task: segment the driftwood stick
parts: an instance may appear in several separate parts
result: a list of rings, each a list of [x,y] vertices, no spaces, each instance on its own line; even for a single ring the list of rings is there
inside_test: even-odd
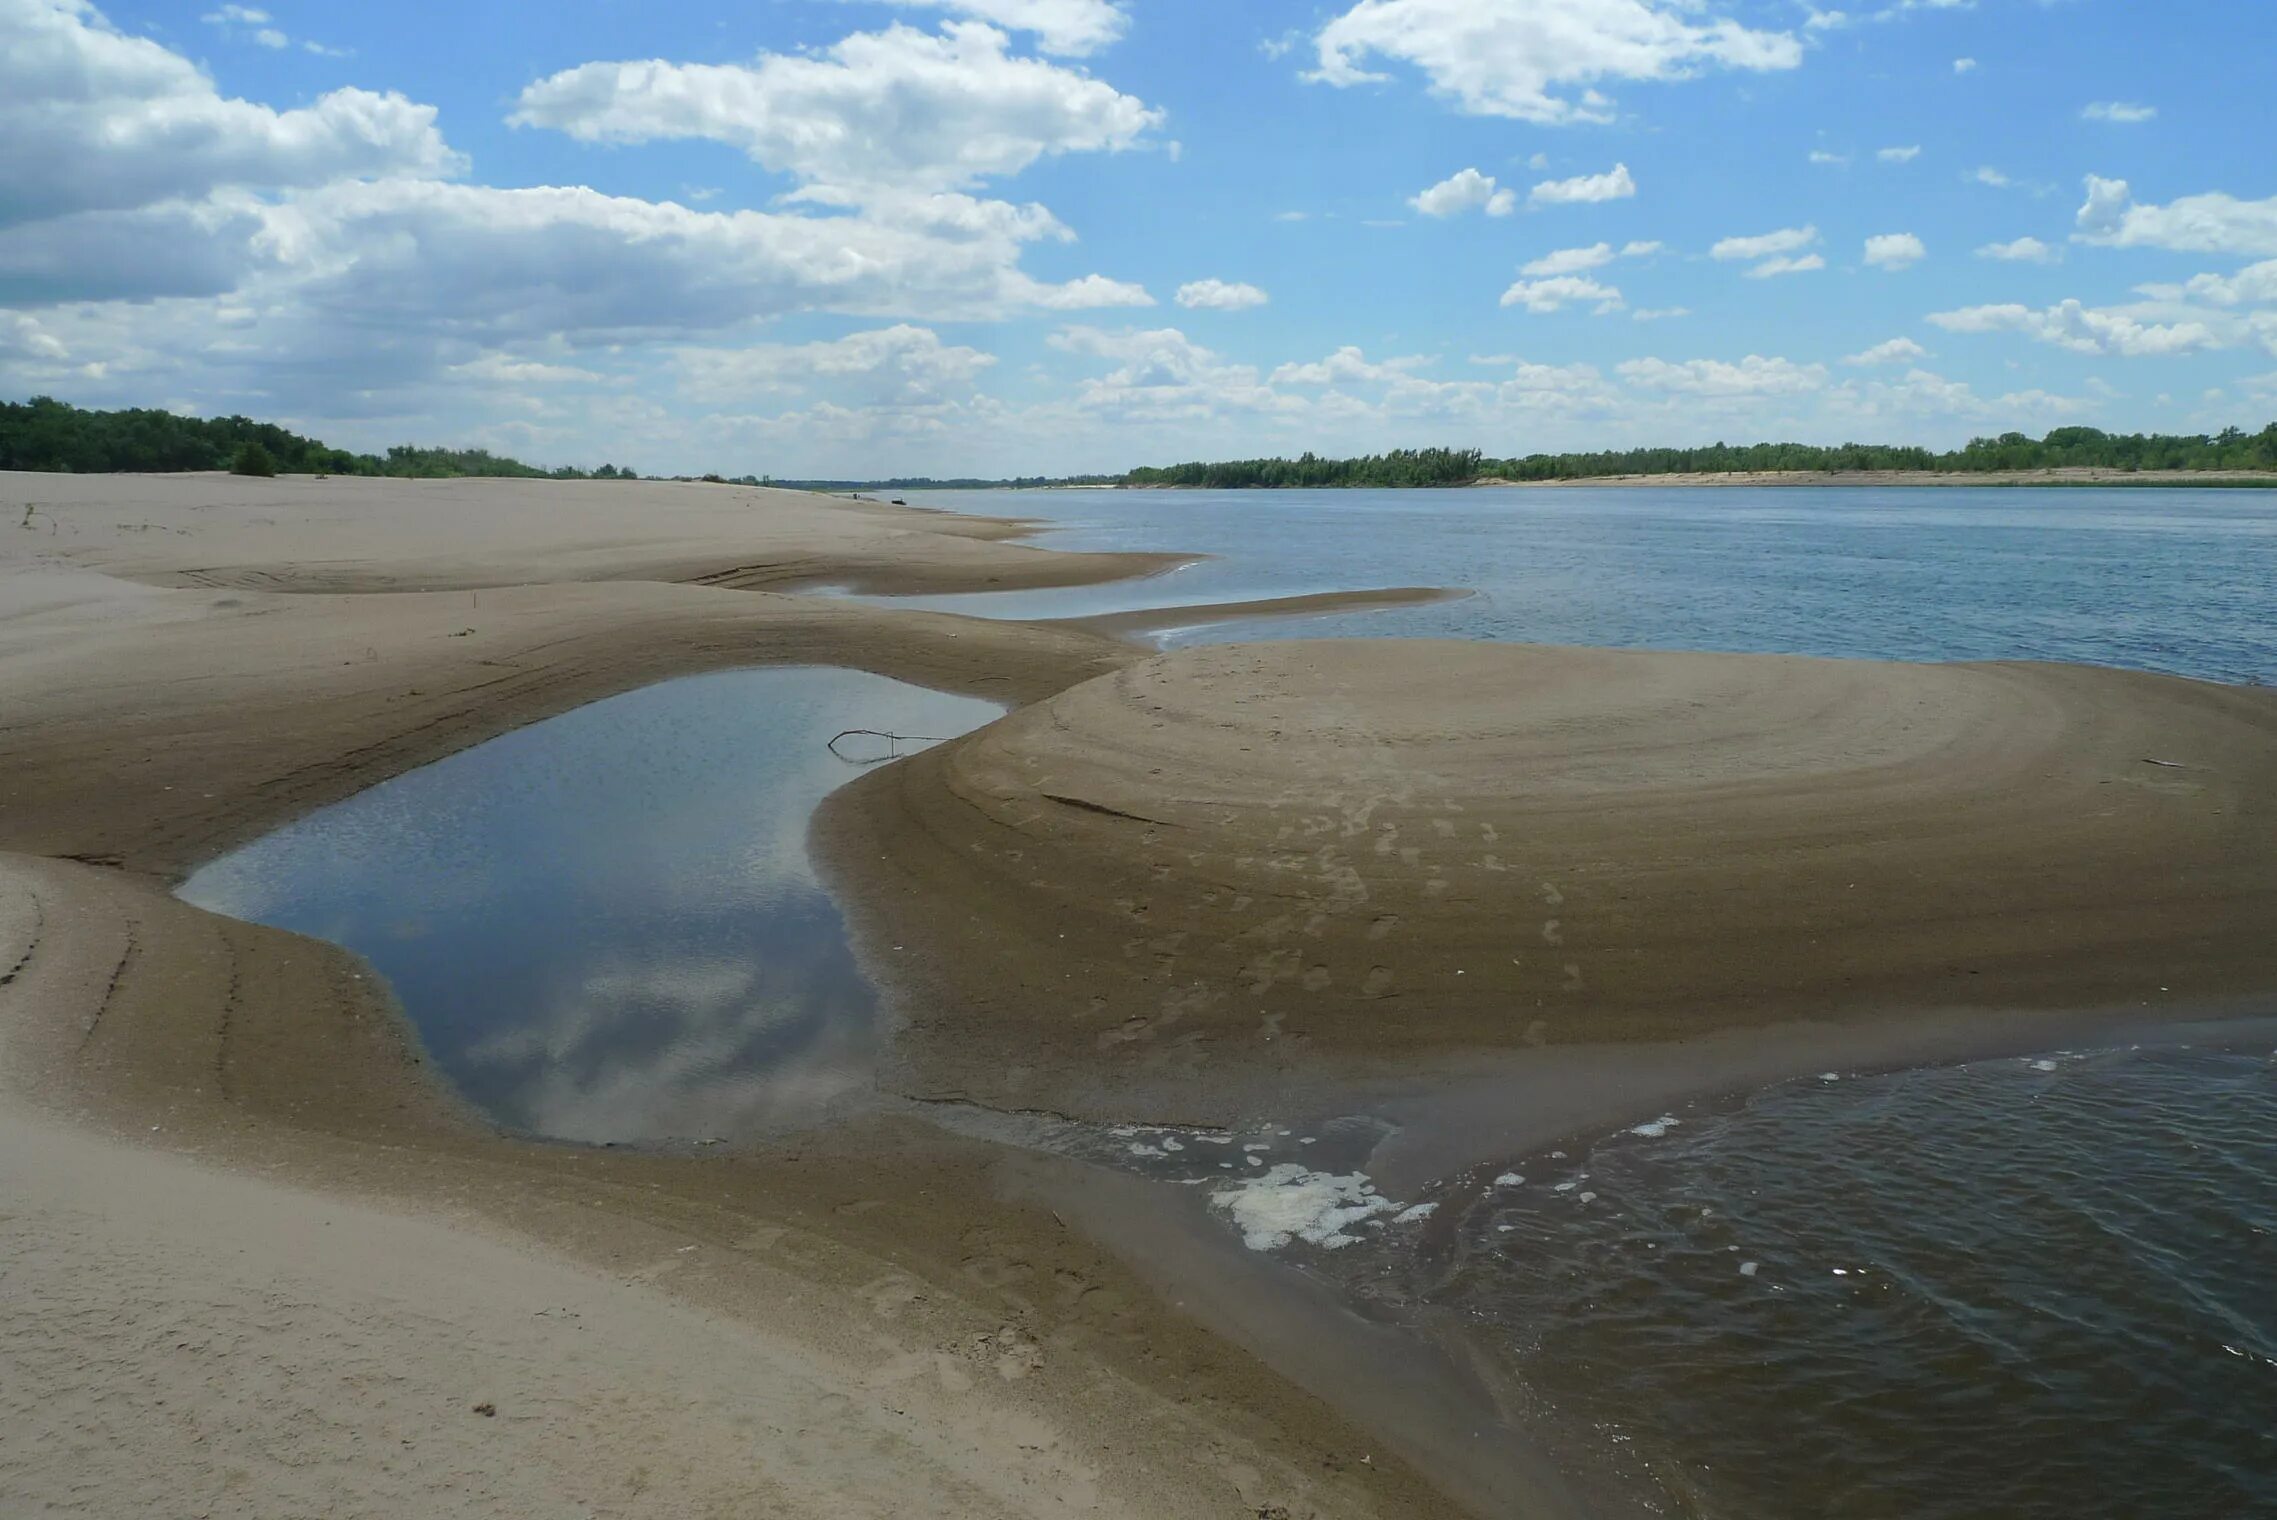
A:
[[[900,757],[902,743],[933,743],[942,742],[941,736],[904,735],[878,730],[855,728],[841,731],[830,739],[827,746],[834,755],[850,764],[869,765]],[[887,741],[888,753],[876,756],[856,756],[846,754],[840,747],[841,741],[854,736],[876,737]]]

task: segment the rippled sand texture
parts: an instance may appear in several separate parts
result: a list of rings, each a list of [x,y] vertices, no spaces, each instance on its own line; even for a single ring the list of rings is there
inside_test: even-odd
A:
[[[835,860],[859,881],[871,940],[906,949],[882,959],[915,1026],[904,1050],[911,1084],[1008,1102],[1111,1111],[1119,1095],[1177,1087],[1187,1114],[1234,1110],[1259,1076],[1412,1055],[1568,1041],[1661,1038],[1743,1023],[1944,1008],[2166,1006],[2269,985],[2277,972],[2277,829],[2266,803],[2277,775],[2277,694],[2111,670],[2037,664],[1924,665],[1404,641],[1337,641],[1182,650],[1091,681],[838,795],[823,812]]]

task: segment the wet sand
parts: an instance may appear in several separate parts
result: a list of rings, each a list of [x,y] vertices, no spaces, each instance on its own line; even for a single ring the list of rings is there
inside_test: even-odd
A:
[[[2277,985],[2277,692],[2051,663],[1932,665],[1417,641],[1332,640],[1180,650],[1090,681],[834,795],[817,824],[854,915],[908,1010],[897,1079],[908,1089],[1107,1118],[1139,1110],[1218,1122],[1253,1111],[1264,1093],[1539,1047],[1689,1040],[1724,1029],[1979,1010],[1981,1017],[2118,1004],[2181,1007]]]
[[[201,913],[166,892],[190,865],[294,815],[516,725],[664,676],[750,663],[834,663],[1024,705],[1011,719],[839,792],[814,833],[906,1031],[888,1085],[911,1094],[1160,1120],[1445,1100],[1390,1167],[1424,1168],[1499,1137],[1488,1080],[1542,1080],[1579,1051],[1596,1064],[1607,1112],[1682,1081],[1687,1040],[1769,1040],[1785,1062],[1877,1030],[1891,1059],[1951,1025],[2024,1037],[2021,1010],[2198,998],[2271,986],[2273,694],[2064,666],[1931,667],[1424,644],[1235,646],[1154,659],[1092,627],[990,622],[734,588],[805,584],[956,592],[1158,570],[1161,557],[1061,556],[1000,541],[1020,526],[719,486],[1,478],[0,537],[0,1113],[12,1128],[4,1208],[35,1220],[10,1264],[58,1314],[11,1317],[0,1355],[38,1402],[0,1436],[0,1474],[42,1497],[97,1473],[117,1505],[251,1473],[213,1512],[262,1514],[290,1501],[291,1453],[242,1454],[291,1409],[334,1422],[323,1501],[333,1513],[392,1512],[413,1501],[399,1454],[429,1442],[456,1471],[475,1399],[523,1444],[490,1471],[498,1513],[543,1512],[564,1491],[602,1512],[677,1514],[763,1471],[780,1513],[1378,1514],[1598,1511],[1599,1499],[1517,1449],[1467,1369],[1425,1356],[1378,1377],[1391,1342],[1254,1258],[1187,1201],[891,1116],[745,1155],[693,1157],[535,1145],[491,1135],[427,1078],[401,1019],[352,958],[326,945]],[[179,1402],[223,1412],[237,1444],[141,1439],[109,1401],[163,1383],[181,1325],[249,1294],[261,1309],[226,1319],[231,1354]],[[689,1312],[727,1324],[757,1371],[701,1397],[765,1408],[754,1429],[637,1461],[690,1406],[665,1357],[616,1349],[681,1343]],[[293,1269],[307,1196],[351,1200],[362,1252],[468,1252],[470,1284]],[[265,1391],[256,1359],[282,1325],[358,1337],[358,1384],[298,1367]],[[471,1364],[436,1354],[454,1330],[480,1326],[538,1407],[463,1386]],[[600,1320],[587,1339],[538,1345],[495,1324],[539,1296]],[[495,1251],[511,1246],[584,1285],[513,1297]],[[69,1300],[77,1270],[111,1257],[138,1263],[117,1303]],[[394,1292],[428,1316],[396,1334],[357,1307]],[[886,1441],[882,1463],[810,1433],[826,1425]],[[369,1387],[417,1405],[378,1441]]]

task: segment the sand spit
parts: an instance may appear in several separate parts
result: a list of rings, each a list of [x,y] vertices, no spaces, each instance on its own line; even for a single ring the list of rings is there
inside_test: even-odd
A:
[[[1382,589],[1319,593],[1236,602],[1139,609],[1066,620],[1070,626],[1120,637],[1151,635],[1208,622],[1321,617],[1360,611],[1389,609],[1463,599],[1473,593],[1456,589],[1432,587],[1399,587]]]
[[[1426,1515],[1444,1508],[1432,1489],[1327,1407],[1170,1308],[1123,1263],[1029,1197],[1052,1164],[906,1122],[872,1121],[746,1155],[651,1155],[518,1143],[487,1132],[429,1080],[405,1025],[357,960],[328,945],[198,912],[165,890],[187,866],[233,841],[492,734],[636,684],[724,665],[827,661],[1020,703],[1137,657],[1105,636],[721,588],[768,574],[951,590],[1093,577],[1114,567],[993,541],[998,528],[782,493],[635,484],[613,494],[510,483],[390,483],[2,476],[0,540],[0,1153],[0,1274],[15,1312],[0,1322],[0,1508],[68,1503],[115,1514],[197,1500],[190,1513],[384,1515],[469,1506],[496,1514],[682,1515],[738,1506],[783,1514]]]
[[[2177,1008],[2277,984],[2277,693],[2104,669],[2019,663],[1946,666],[1404,641],[1326,641],[1181,650],[1093,680],[835,795],[817,825],[868,934],[903,948],[881,961],[910,1017],[897,1079],[912,1089],[1103,1116],[1171,1101],[1191,1120],[1253,1112],[1268,1084],[1531,1046],[1684,1039],[1731,1027],[1937,1009]]]
[[[319,592],[446,590],[579,581],[676,582],[760,590],[831,584],[880,594],[996,590],[1086,584],[1167,569],[1187,561],[1176,555],[1060,553],[1009,542],[1034,526],[1019,519],[959,515],[805,492],[696,483],[455,479],[421,481],[302,477],[261,480],[223,475],[81,476],[0,472],[0,520],[24,529],[0,544],[0,565],[32,558],[154,584],[205,589]]]

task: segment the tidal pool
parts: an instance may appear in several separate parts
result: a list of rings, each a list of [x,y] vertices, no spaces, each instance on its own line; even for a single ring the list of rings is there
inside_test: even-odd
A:
[[[819,1121],[868,1092],[881,1032],[875,993],[852,957],[840,911],[820,883],[805,846],[810,816],[823,797],[896,746],[862,737],[831,750],[832,736],[853,727],[916,736],[900,753],[973,730],[1001,714],[1000,706],[838,668],[768,668],[687,677],[617,696],[502,736],[318,811],[199,869],[179,895],[211,911],[319,937],[357,952],[384,976],[435,1062],[464,1097],[506,1130],[587,1143],[738,1139]]]

